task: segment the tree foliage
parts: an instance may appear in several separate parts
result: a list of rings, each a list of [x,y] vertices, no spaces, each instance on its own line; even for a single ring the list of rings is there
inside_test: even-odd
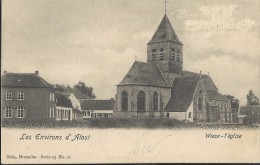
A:
[[[233,108],[238,109],[239,107],[239,100],[233,96],[231,95],[226,95],[224,96],[230,100],[231,108]]]
[[[63,92],[67,89],[66,88],[65,85],[61,84],[63,85],[55,84],[54,87],[54,91]]]
[[[252,89],[248,91],[250,92],[247,94],[247,105],[259,105],[259,98],[253,93]]]
[[[96,97],[93,91],[93,88],[88,86],[85,86],[87,85],[83,82],[79,81],[78,84],[74,85],[74,88],[76,88],[82,92],[83,93],[93,98],[95,98]]]

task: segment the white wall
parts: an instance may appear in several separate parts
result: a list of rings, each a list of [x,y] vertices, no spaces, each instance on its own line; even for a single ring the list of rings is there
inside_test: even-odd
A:
[[[175,119],[181,121],[185,121],[186,119],[186,112],[167,112],[165,113],[169,113],[169,118],[171,119]]]
[[[186,112],[186,120],[192,122],[193,122],[194,111],[193,106],[193,100],[189,107],[187,111]],[[189,113],[191,113],[191,118],[189,118]]]
[[[76,108],[80,110],[81,112],[81,107],[80,102],[75,96],[74,94],[70,94],[69,98],[71,101],[73,108]]]

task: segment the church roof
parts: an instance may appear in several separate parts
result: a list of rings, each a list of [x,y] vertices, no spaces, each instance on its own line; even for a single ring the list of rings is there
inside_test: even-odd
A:
[[[118,86],[129,85],[139,85],[152,86],[169,87],[160,70],[157,64],[153,64],[135,61],[131,68],[128,72],[124,78],[118,85]]]
[[[37,74],[33,73],[7,73],[4,75],[2,75],[2,87],[21,87],[38,88],[52,88],[52,85],[47,82]]]
[[[221,94],[217,92],[219,91],[208,90],[207,93],[207,98],[211,100],[216,100],[229,101],[229,99],[228,99],[224,96]]]
[[[165,108],[165,111],[172,112],[186,112],[190,105],[192,101],[194,93],[196,89],[199,79],[198,77],[179,77],[181,78],[176,78],[173,84],[172,89],[171,97]]]
[[[210,90],[214,91],[218,91],[218,89],[209,75],[202,74],[201,76],[203,81],[203,83],[205,87],[205,88],[207,91]],[[184,77],[192,77],[196,76],[194,77],[198,77],[201,75],[198,73],[187,71],[183,71],[182,73]]]
[[[161,22],[152,38],[149,43],[163,42],[168,41],[172,41],[179,44],[182,44],[179,40],[175,32],[172,27],[170,22],[166,14],[165,14]]]
[[[202,75],[202,77],[205,88],[207,91],[210,90],[214,91],[218,91],[217,87],[216,86],[213,81],[209,75]]]

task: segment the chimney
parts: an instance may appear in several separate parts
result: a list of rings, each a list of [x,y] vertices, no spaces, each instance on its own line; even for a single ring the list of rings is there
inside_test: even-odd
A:
[[[6,75],[7,73],[7,71],[5,69],[3,74]]]
[[[35,71],[35,74],[38,75],[39,75],[39,71]]]

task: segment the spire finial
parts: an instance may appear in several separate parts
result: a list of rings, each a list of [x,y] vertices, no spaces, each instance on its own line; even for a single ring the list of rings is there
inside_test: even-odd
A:
[[[164,1],[165,7],[165,15],[166,13],[166,8],[167,10],[166,6],[167,8],[167,3],[170,3],[166,1],[168,0],[166,0]]]

